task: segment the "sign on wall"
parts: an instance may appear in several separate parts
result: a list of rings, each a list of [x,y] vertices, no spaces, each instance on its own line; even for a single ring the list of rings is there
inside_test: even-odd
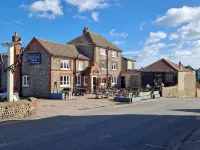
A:
[[[41,54],[39,53],[29,53],[28,56],[28,63],[31,64],[41,64]]]

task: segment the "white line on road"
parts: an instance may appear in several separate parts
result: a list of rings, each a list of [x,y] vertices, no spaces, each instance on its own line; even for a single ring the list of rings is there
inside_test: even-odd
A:
[[[200,120],[200,116],[196,118],[196,120]]]
[[[162,149],[168,149],[170,148],[160,146],[148,144],[146,144],[147,146],[154,147]]]
[[[1,144],[0,143],[0,147],[8,145],[5,143]]]
[[[106,135],[102,137],[99,138],[99,140],[109,137],[111,134],[107,134],[109,135]]]

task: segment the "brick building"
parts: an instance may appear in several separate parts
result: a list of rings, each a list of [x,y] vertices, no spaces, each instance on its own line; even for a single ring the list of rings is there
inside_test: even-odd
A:
[[[82,35],[69,42],[66,44],[62,44],[44,40],[34,37],[24,50],[23,55],[22,67],[21,71],[22,81],[22,96],[48,97],[52,93],[59,91],[59,92],[64,88],[69,88],[73,89],[74,86],[87,88],[91,92],[93,92],[93,88],[98,79],[100,79],[102,85],[109,84],[109,83],[104,83],[104,78],[109,78],[110,80],[110,86],[116,85],[120,87],[121,57],[121,52],[123,51],[118,48],[101,36],[90,32],[88,28],[84,28]],[[76,77],[74,81],[74,70],[76,68]],[[74,67],[76,61],[76,67]]]

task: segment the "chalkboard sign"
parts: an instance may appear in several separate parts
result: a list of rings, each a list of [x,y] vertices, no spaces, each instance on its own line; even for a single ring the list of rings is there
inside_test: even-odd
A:
[[[28,56],[28,63],[31,64],[41,64],[41,54],[39,53],[29,53]]]

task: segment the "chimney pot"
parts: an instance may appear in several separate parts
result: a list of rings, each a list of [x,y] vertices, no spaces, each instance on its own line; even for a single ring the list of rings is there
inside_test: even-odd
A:
[[[181,62],[180,60],[179,64],[179,68],[182,69],[183,67],[182,63]]]
[[[85,28],[84,26],[83,35],[87,33],[88,31],[89,33],[89,30],[86,26]]]

